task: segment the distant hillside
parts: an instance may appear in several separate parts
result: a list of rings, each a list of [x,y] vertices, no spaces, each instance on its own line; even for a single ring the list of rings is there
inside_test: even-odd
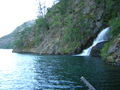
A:
[[[0,48],[4,48],[7,49],[5,48],[10,49],[14,47],[14,43],[15,39],[14,38],[14,34],[10,34],[5,36],[1,38],[0,39]]]
[[[17,34],[18,36],[18,32],[19,33],[25,30],[25,28],[30,27],[34,24],[35,21],[30,21],[26,22],[23,24],[17,27],[13,32],[8,35],[4,36],[5,37],[0,38],[0,48],[11,49],[13,49],[15,46],[15,42],[18,38]]]

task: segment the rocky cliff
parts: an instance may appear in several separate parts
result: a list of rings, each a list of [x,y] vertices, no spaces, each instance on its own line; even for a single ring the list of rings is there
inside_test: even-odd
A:
[[[118,18],[115,18],[111,20],[110,21],[110,26],[112,27],[111,30],[110,35],[110,39],[104,46],[101,52],[102,57],[105,58],[106,61],[112,63],[119,63],[120,65],[120,17],[116,17]]]
[[[120,63],[120,34],[119,34],[116,39],[114,39],[108,50],[108,55],[107,60],[110,62]]]
[[[34,27],[31,28],[31,31],[29,30],[23,33],[26,34],[23,36],[23,34],[20,35],[21,38],[16,46],[17,47],[13,50],[16,52],[29,52],[43,54],[75,54],[80,53],[83,49],[88,47],[96,36],[99,31],[100,33],[101,28],[105,27],[104,22],[103,24],[104,8],[104,4],[100,3],[100,4],[94,0],[59,0],[61,1],[52,7],[53,8],[48,9],[48,11],[44,18],[42,17],[38,18]],[[25,38],[22,38],[24,37],[25,35]]]
[[[16,33],[15,36],[17,38],[14,43],[15,46],[13,51],[16,52],[26,52],[30,53],[47,54],[75,54],[80,53],[83,49],[88,47],[92,44],[93,40],[102,29],[107,27],[111,27],[110,40],[107,42],[103,44],[101,43],[92,49],[92,55],[96,56],[96,55],[95,55],[97,51],[97,56],[101,55],[106,60],[110,62],[119,62],[120,56],[120,46],[119,48],[120,36],[120,10],[120,1],[118,0],[61,0],[51,8],[49,8],[47,13],[44,17],[42,16],[35,20],[34,24],[30,27],[26,27],[22,29],[21,30],[21,31]],[[100,47],[103,46],[103,48]]]

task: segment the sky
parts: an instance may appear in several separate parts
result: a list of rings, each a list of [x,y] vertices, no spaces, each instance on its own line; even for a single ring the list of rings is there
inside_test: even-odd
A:
[[[38,0],[0,0],[0,37],[1,37],[10,33],[14,30],[15,30],[16,27],[22,24],[27,21],[36,19],[38,14]],[[51,7],[53,3],[53,0],[40,0],[40,2],[45,4],[47,7]]]

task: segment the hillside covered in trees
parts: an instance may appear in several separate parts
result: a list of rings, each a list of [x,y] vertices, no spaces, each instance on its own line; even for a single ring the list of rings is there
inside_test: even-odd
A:
[[[102,49],[100,55],[110,62],[120,62],[120,11],[120,1],[118,0],[59,0],[59,2],[52,7],[48,9],[46,14],[44,16],[40,16],[39,18],[35,20],[34,24],[30,27],[26,27],[20,32],[18,32],[14,35],[18,37],[17,38],[14,42],[14,52],[26,52],[30,53],[47,54],[76,54],[80,53],[84,49],[90,46],[97,35],[102,29],[107,27],[111,27],[110,36],[110,40],[106,43],[105,44]]]

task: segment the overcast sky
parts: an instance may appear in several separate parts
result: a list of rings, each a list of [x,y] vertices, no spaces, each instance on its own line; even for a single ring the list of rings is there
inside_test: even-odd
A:
[[[18,26],[27,21],[35,19],[37,17],[38,9],[38,5],[37,0],[0,0],[0,37],[5,35],[11,32]],[[41,2],[43,2],[49,7],[51,7],[53,2],[53,0],[41,0]]]

